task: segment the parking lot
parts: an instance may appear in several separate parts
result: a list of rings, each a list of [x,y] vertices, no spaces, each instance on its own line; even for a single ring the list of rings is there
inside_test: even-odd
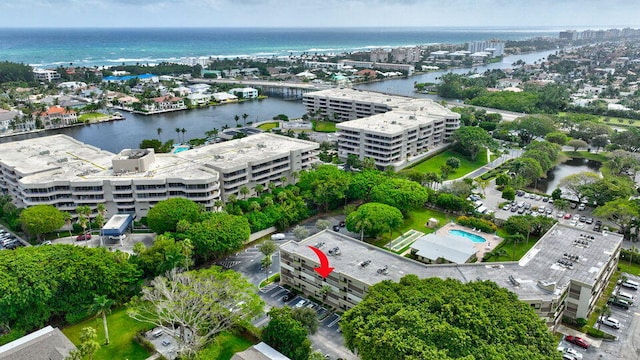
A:
[[[260,295],[269,307],[281,307],[285,306],[298,307],[306,307],[314,309],[317,314],[319,325],[317,333],[309,337],[312,342],[312,348],[321,352],[327,355],[332,359],[357,359],[356,356],[345,348],[343,338],[340,332],[339,324],[340,316],[332,312],[326,308],[303,297],[295,294],[285,301],[283,297],[291,292],[277,284],[271,284],[261,290]],[[263,326],[269,321],[266,316],[254,322],[254,325]]]
[[[610,341],[594,340],[582,335],[577,335],[586,339],[591,345],[587,351],[578,346],[562,340],[559,346],[572,348],[582,354],[584,360],[609,359],[614,359],[637,360],[640,356],[640,322],[637,303],[638,299],[636,298],[635,302],[628,310],[621,307],[610,305],[611,314],[609,317],[618,320],[621,328],[617,329],[600,323],[600,330],[618,337],[618,340]],[[626,288],[621,290],[637,297],[638,291],[633,290]],[[630,279],[638,282],[640,278],[627,274],[623,274]]]
[[[343,339],[339,329],[340,316],[332,312],[328,309],[296,294],[290,299],[283,301],[283,296],[290,292],[278,284],[273,283],[261,289],[259,294],[267,305],[265,313],[272,307],[295,306],[300,303],[315,310],[318,316],[319,326],[317,333],[308,337],[312,343],[312,349],[320,351],[331,359],[358,359],[355,355],[345,348]],[[259,245],[254,245],[224,258],[218,261],[218,265],[241,273],[253,284],[257,286],[268,277],[279,271],[279,252],[273,253],[272,264],[268,269],[261,268],[261,261],[264,256],[259,250]],[[320,231],[316,226],[313,220],[301,225],[308,229],[311,235]],[[254,325],[260,327],[265,326],[270,319],[265,315],[253,321]],[[285,239],[274,240],[278,245],[296,239],[292,233],[285,233]],[[343,215],[328,218],[334,225],[345,219]],[[346,228],[340,228],[339,231],[346,232]],[[356,238],[357,234],[348,233]]]

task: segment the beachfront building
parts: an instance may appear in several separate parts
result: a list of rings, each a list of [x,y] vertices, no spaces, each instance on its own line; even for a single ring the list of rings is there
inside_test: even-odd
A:
[[[370,51],[370,61],[373,62],[381,62],[385,63],[389,61],[390,51],[387,49],[375,49]]]
[[[392,62],[396,63],[413,64],[417,63],[421,61],[421,49],[418,47],[399,47],[391,50],[390,54]]]
[[[56,71],[55,70],[43,69],[39,69],[35,68],[37,69],[33,69],[33,72],[35,80],[39,81],[43,81],[50,82],[54,80],[57,80],[61,78],[60,74]]]
[[[245,87],[243,88],[234,88],[229,90],[229,93],[234,95],[242,99],[250,99],[257,98],[259,94],[257,89],[249,87]]]
[[[308,61],[305,61],[305,67],[312,69],[327,69],[338,70],[342,70],[344,66],[344,64],[340,62],[336,63],[330,62]]]
[[[623,236],[607,232],[602,233],[556,224],[517,262],[426,265],[389,252],[337,232],[325,230],[299,242],[291,241],[280,246],[280,265],[281,283],[309,296],[319,299],[325,304],[340,311],[346,311],[360,302],[372,286],[384,280],[398,281],[407,274],[414,274],[421,278],[435,277],[456,279],[462,282],[489,280],[515,293],[520,300],[530,305],[550,327],[557,326],[564,315],[572,319],[587,318],[594,309],[597,301],[617,267]],[[336,269],[326,278],[322,278],[313,269],[319,265],[318,257],[308,246],[319,248],[328,255],[329,264]],[[322,292],[325,285],[331,289],[328,293]]]
[[[490,40],[486,41],[477,41],[468,43],[468,51],[472,53],[483,52],[487,52],[491,54],[491,57],[496,57],[503,56],[504,52],[505,42],[501,40]]]
[[[303,102],[308,112],[317,114],[335,121],[342,121],[336,126],[338,130],[338,155],[345,160],[350,155],[355,155],[360,159],[373,158],[377,166],[383,168],[391,166],[395,169],[401,169],[420,160],[429,155],[429,152],[446,144],[454,132],[460,125],[460,115],[451,111],[429,99],[419,99],[351,89],[331,89],[303,94]]]
[[[251,137],[205,146],[175,154],[155,154],[152,149],[125,149],[117,155],[83,143],[64,135],[57,135],[0,144],[0,191],[12,197],[16,206],[23,207],[41,204],[49,204],[75,215],[76,206],[86,205],[95,210],[98,204],[104,204],[110,214],[121,213],[133,213],[143,217],[151,207],[160,201],[175,197],[183,197],[201,204],[208,210],[212,210],[216,201],[238,193],[241,186],[248,186],[251,190],[257,184],[267,185],[271,183],[282,184],[282,179],[290,181],[293,172],[310,169],[316,158],[317,143],[271,134],[260,134]]]
[[[36,114],[40,119],[45,129],[49,129],[62,127],[67,126],[74,124],[78,122],[78,117],[76,111],[56,105],[48,108],[46,111],[40,112]]]
[[[402,71],[407,73],[407,75],[412,75],[415,71],[415,65],[405,64],[388,63],[376,62],[358,61],[350,60],[340,60],[344,67],[351,67],[361,69],[370,69],[387,70],[391,70]]]

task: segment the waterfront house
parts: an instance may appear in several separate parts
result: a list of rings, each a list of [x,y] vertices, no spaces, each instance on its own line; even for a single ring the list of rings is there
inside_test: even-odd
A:
[[[77,123],[78,117],[76,111],[56,105],[50,107],[45,111],[37,113],[36,115],[39,116],[45,128],[46,129],[57,128],[71,125]]]

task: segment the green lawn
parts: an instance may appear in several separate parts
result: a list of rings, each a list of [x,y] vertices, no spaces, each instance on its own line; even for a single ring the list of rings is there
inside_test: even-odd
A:
[[[528,242],[524,241],[515,245],[515,250],[513,244],[509,243],[503,242],[497,250],[504,250],[507,254],[500,256],[494,256],[487,260],[487,262],[496,262],[517,261],[523,257],[535,244],[539,239],[538,237],[534,237],[530,237]],[[508,235],[506,233],[498,229],[497,235],[503,238]]]
[[[267,122],[269,123],[264,123],[256,127],[264,131],[266,131],[279,127],[279,122]]]
[[[314,121],[314,127],[313,125],[314,131],[323,132],[335,132],[337,131],[335,122],[325,121]]]
[[[607,116],[603,116],[591,115],[594,117],[593,120],[600,123],[612,126],[630,127],[640,127],[640,122],[639,120],[624,118],[615,117]],[[561,116],[569,114],[564,112],[559,112],[558,115]],[[610,119],[606,122],[605,119]]]
[[[255,344],[251,341],[241,336],[226,331],[218,335],[214,341],[199,352],[196,357],[197,360],[228,360],[237,352],[243,351]]]
[[[88,113],[82,114],[78,117],[78,121],[82,122],[86,122],[97,121],[101,119],[105,119],[108,118],[108,115],[101,113],[95,112],[91,112],[93,113]]]
[[[456,157],[460,159],[460,167],[449,174],[448,180],[459,178],[487,164],[487,158],[486,149],[482,149],[475,160],[477,161],[472,161],[463,155],[452,150],[448,150],[425,160],[410,168],[424,173],[431,172],[440,173],[440,167],[445,164],[447,159],[451,157]]]
[[[61,331],[77,346],[80,342],[79,337],[81,329],[88,326],[94,327],[97,331],[98,337],[98,341],[102,346],[95,354],[93,358],[95,360],[123,359],[134,360],[142,360],[152,355],[134,340],[135,334],[141,330],[149,330],[154,327],[149,324],[139,322],[129,317],[126,313],[126,308],[123,307],[113,311],[107,318],[110,338],[110,345],[103,345],[105,340],[102,318],[91,318],[71,326],[66,327]]]
[[[606,155],[607,154],[609,153],[605,152],[595,153],[584,151],[576,151],[578,152],[570,151],[565,151],[562,153],[568,157],[575,158],[585,158],[590,160],[597,161],[603,163],[609,160]]]
[[[426,234],[432,233],[436,230],[428,228],[425,225],[431,217],[439,220],[440,226],[444,225],[455,218],[446,214],[435,210],[427,209],[419,209],[410,212],[408,217],[405,219],[401,228],[389,234],[389,233],[382,234],[380,238],[372,242],[375,246],[382,247],[394,239],[408,231],[410,229],[414,229],[425,233]]]

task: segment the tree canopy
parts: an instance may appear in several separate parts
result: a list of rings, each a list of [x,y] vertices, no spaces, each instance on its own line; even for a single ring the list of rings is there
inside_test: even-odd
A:
[[[41,327],[53,318],[80,319],[86,317],[86,305],[92,303],[95,296],[106,296],[118,303],[126,300],[139,289],[140,273],[134,264],[128,263],[122,252],[110,252],[104,248],[92,248],[68,245],[44,246],[19,248],[13,251],[0,251],[0,318],[13,327],[29,330]]]
[[[465,126],[456,130],[453,134],[454,145],[460,152],[469,156],[471,160],[475,160],[482,147],[495,147],[495,142],[489,133],[482,128],[470,126]]]
[[[392,178],[377,184],[372,189],[370,195],[371,201],[386,204],[395,207],[403,214],[407,214],[410,210],[424,206],[429,197],[429,191],[422,185],[413,181],[399,178]]]
[[[175,270],[164,276],[157,277],[151,282],[151,286],[143,288],[141,297],[135,299],[128,314],[136,320],[151,323],[172,333],[180,334],[176,339],[179,354],[190,356],[221,332],[235,325],[246,325],[251,320],[262,313],[264,304],[256,293],[256,289],[239,273],[232,271],[222,271],[218,266],[206,269],[181,273]],[[185,336],[186,332],[193,336]]]
[[[158,234],[162,234],[166,232],[176,232],[176,226],[180,220],[185,220],[191,222],[195,222],[199,220],[199,215],[201,211],[200,205],[190,200],[183,198],[172,198],[167,200],[161,201],[151,208],[147,215],[147,222],[151,230]]]
[[[291,307],[277,308],[273,307],[269,312],[270,322],[262,331],[262,340],[286,356],[293,360],[307,360],[311,351],[311,344],[307,337],[307,331],[301,322],[295,319]]]
[[[542,321],[529,305],[519,301],[516,295],[494,283],[486,281],[463,284],[456,280],[433,278],[420,280],[414,275],[407,275],[398,282],[386,281],[374,285],[360,303],[345,313],[341,321],[341,327],[347,348],[357,351],[362,360],[393,359],[477,359],[536,359],[545,360],[557,357],[555,340]]]
[[[345,221],[347,230],[358,233],[363,232],[366,236],[376,238],[382,233],[389,232],[398,228],[403,222],[403,218],[402,213],[396,208],[388,205],[372,202],[360,206],[356,211],[348,215]]]
[[[224,213],[206,213],[202,215],[202,221],[190,223],[183,221],[179,223],[182,236],[191,240],[194,247],[194,255],[201,260],[207,260],[236,250],[242,246],[244,242],[248,239],[251,233],[247,219],[241,216],[232,215]]]
[[[36,236],[39,241],[40,235],[60,229],[65,223],[63,213],[52,205],[35,205],[25,209],[20,213],[19,220],[24,230],[28,233]]]

